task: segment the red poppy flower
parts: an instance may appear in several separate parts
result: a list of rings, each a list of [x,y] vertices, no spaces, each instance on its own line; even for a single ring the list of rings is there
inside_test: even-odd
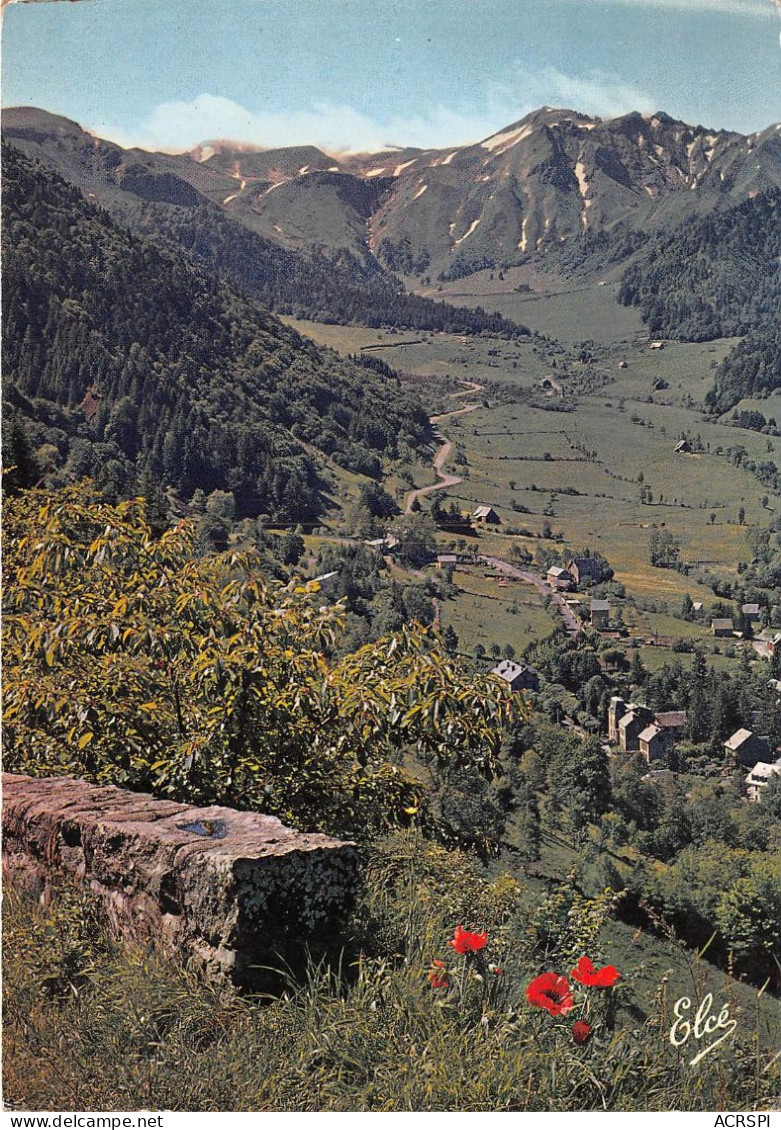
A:
[[[445,963],[440,960],[434,960],[430,971],[428,975],[429,982],[434,989],[440,989],[449,987],[449,980]]]
[[[487,945],[488,937],[487,932],[477,933],[464,930],[462,926],[457,926],[454,932],[454,937],[448,943],[458,953],[462,955],[479,951]]]
[[[596,970],[591,960],[583,955],[571,973],[572,978],[581,984],[588,987],[609,987],[615,985],[621,975],[614,965],[609,965]]]
[[[563,1015],[572,1009],[574,1001],[566,978],[550,971],[539,976],[527,986],[526,997],[530,1004],[545,1009],[553,1016]]]
[[[585,1044],[589,1037],[592,1030],[590,1025],[586,1021],[579,1020],[574,1023],[572,1030],[572,1035],[575,1042],[580,1045]]]

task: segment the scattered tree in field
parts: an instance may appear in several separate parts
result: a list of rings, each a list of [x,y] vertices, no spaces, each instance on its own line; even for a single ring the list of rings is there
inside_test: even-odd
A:
[[[649,558],[652,565],[661,568],[677,568],[680,564],[681,543],[668,529],[652,530],[649,546]]]

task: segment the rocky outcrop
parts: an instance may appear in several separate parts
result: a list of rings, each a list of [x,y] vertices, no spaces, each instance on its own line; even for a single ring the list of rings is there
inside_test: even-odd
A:
[[[339,942],[339,932],[351,903],[357,861],[353,845],[321,835],[295,832],[273,817],[216,806],[198,808],[120,789],[63,778],[36,778],[3,775],[3,864],[6,881],[43,893],[67,878],[91,890],[103,906],[114,930],[140,941],[150,941],[239,983],[257,982],[253,972],[264,966],[296,965],[306,952],[321,953]]]

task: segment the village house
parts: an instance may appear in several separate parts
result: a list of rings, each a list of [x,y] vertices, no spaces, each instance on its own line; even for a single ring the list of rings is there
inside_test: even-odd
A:
[[[686,711],[653,712],[646,704],[628,703],[619,696],[612,696],[608,708],[608,737],[611,744],[618,745],[622,752],[638,751],[649,760],[671,751],[675,742],[684,736],[687,720]],[[643,750],[643,738],[648,746]]]
[[[742,765],[752,768],[759,762],[767,760],[770,750],[768,741],[764,738],[757,736],[750,730],[741,727],[724,744],[725,753],[728,759],[736,761]]]
[[[364,540],[364,544],[372,548],[389,553],[399,545],[399,539],[393,535],[388,534],[384,537]]]
[[[564,591],[570,591],[573,585],[573,578],[569,572],[563,567],[554,565],[549,568],[546,576],[548,584],[552,587]]]
[[[741,606],[741,611],[743,616],[750,621],[754,622],[759,620],[761,615],[761,609],[759,603],[746,603]]]
[[[635,752],[639,750],[639,737],[649,724],[651,717],[651,711],[644,707],[633,707],[631,703],[628,712],[618,721],[618,742],[621,752]]]
[[[437,570],[445,570],[449,568],[455,568],[458,562],[458,557],[454,554],[437,555],[435,566]]]
[[[752,641],[753,649],[763,658],[771,658],[781,646],[781,633],[776,629],[764,629],[758,633]]]
[[[766,762],[757,762],[750,771],[745,778],[747,789],[747,798],[754,803],[760,799],[762,790],[766,787],[774,776],[781,776],[781,758],[772,763]]]
[[[687,724],[687,711],[668,711],[654,713],[654,722],[664,733],[671,744],[676,741],[684,737]]]
[[[734,633],[734,627],[732,618],[717,618],[713,620],[711,626],[714,637],[731,637]]]
[[[612,696],[609,702],[608,713],[608,734],[609,742],[613,744],[617,744],[619,739],[618,728],[618,722],[628,711],[627,703],[619,696]]]
[[[504,660],[491,670],[491,674],[502,678],[514,692],[526,690],[539,691],[539,677],[537,671],[528,665],[510,660]]]
[[[473,521],[488,524],[501,524],[501,520],[495,509],[489,505],[479,505],[473,513]]]
[[[670,738],[662,728],[653,723],[639,733],[638,738],[639,752],[649,764],[653,761],[666,756],[671,746]]]
[[[681,439],[676,445],[674,449],[674,453],[692,453],[692,448],[690,442],[685,439]]]
[[[592,600],[590,606],[590,620],[591,626],[597,630],[605,630],[609,627],[610,615],[610,603],[606,600]]]
[[[579,585],[586,581],[598,583],[602,580],[604,567],[601,559],[592,557],[578,557],[569,561],[566,568],[575,583]]]

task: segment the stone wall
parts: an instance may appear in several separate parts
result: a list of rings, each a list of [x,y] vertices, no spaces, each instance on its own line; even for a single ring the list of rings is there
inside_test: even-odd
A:
[[[273,817],[221,807],[197,808],[115,788],[64,778],[36,778],[3,774],[3,867],[6,881],[41,893],[67,878],[89,889],[101,902],[115,931],[143,942],[150,941],[240,983],[256,982],[258,966],[296,965],[308,950],[316,955],[339,944],[341,928],[352,901],[356,870],[355,846],[321,835],[295,832]]]

